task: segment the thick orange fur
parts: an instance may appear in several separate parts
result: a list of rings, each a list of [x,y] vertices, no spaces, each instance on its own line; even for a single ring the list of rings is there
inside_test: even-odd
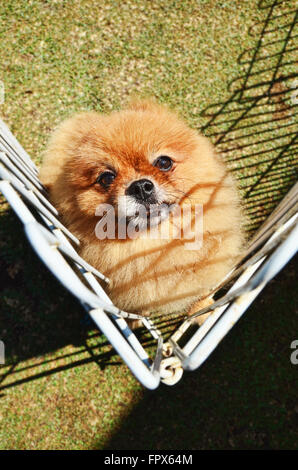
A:
[[[142,313],[157,311],[165,314],[175,311],[187,312],[213,289],[229,271],[239,255],[243,241],[241,212],[237,193],[233,181],[208,140],[189,127],[167,108],[150,101],[138,101],[122,111],[105,115],[89,112],[78,114],[62,123],[52,136],[45,154],[41,172],[41,179],[49,191],[51,200],[58,209],[65,224],[81,241],[80,255],[112,280],[111,288],[107,291],[116,306],[127,311]],[[99,219],[95,214],[96,207],[102,203],[116,204],[117,197],[123,195],[128,182],[148,176],[149,174],[163,189],[172,203],[177,203],[182,207],[187,204],[203,204],[203,247],[198,250],[187,250],[184,243],[190,240],[137,238],[122,240],[98,240],[95,234],[95,227]],[[108,168],[113,168],[118,175],[107,191],[95,183],[97,176]],[[176,163],[171,171],[164,173],[151,164],[158,155],[169,155]]]

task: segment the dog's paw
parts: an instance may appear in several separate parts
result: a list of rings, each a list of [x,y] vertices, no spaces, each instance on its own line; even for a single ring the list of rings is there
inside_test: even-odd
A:
[[[213,298],[212,297],[208,297],[194,303],[188,313],[188,316],[190,316],[202,309],[207,307],[213,304],[214,302]],[[208,312],[195,318],[194,321],[200,326],[201,326],[212,312]]]
[[[141,319],[136,319],[138,320],[128,320],[128,325],[131,330],[135,330],[142,327],[143,325],[143,323]],[[151,313],[143,312],[140,314],[145,317],[149,317]]]

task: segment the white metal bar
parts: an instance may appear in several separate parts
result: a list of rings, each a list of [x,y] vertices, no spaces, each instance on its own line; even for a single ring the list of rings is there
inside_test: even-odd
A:
[[[19,196],[15,190],[14,190],[9,181],[5,180],[0,180],[0,189],[2,193],[5,197],[14,211],[23,223],[24,224],[31,222],[35,222],[35,219],[33,215],[24,203],[21,201]]]
[[[0,177],[4,180],[9,181],[16,190],[23,196],[42,214],[46,217],[58,228],[59,228],[70,238],[77,244],[79,244],[79,240],[67,229],[63,225],[48,209],[43,206],[41,202],[34,197],[34,193],[26,189],[23,183],[20,181],[1,164],[0,165]]]
[[[106,337],[108,338],[118,353],[124,360],[137,379],[146,387],[150,389],[154,389],[158,387],[160,380],[159,371],[155,370],[155,369],[151,372],[138,356],[132,348],[129,349],[126,341],[113,324],[107,315],[103,316],[101,311],[97,309],[98,310],[90,310],[90,314],[92,318]]]
[[[1,140],[1,135],[0,138],[0,151],[2,152],[10,158],[15,165],[19,167],[26,176],[36,184],[41,187],[43,186],[38,178],[38,175],[34,172],[32,168],[28,166],[28,164],[9,146],[5,143],[4,145],[2,141]]]
[[[265,286],[285,265],[295,254],[298,249],[298,226],[297,224],[290,234],[264,264],[254,275],[247,285],[247,292],[243,293],[228,309],[223,316],[219,319],[211,330],[187,359],[183,364],[183,367],[188,370],[193,370],[197,368],[202,364],[239,319],[251,303],[259,294]]]
[[[94,275],[107,282],[110,280],[104,276],[94,268],[84,261],[78,254],[60,229],[52,229],[53,234],[48,232],[43,226],[41,228],[49,242],[56,243],[55,235],[58,239],[59,245],[56,247],[61,250],[70,257],[81,271],[83,275],[95,293],[100,298],[109,304],[113,304],[111,300],[98,282]],[[113,315],[113,319],[126,338],[143,362],[149,367],[152,367],[148,355],[136,337],[130,329],[124,319]],[[51,224],[44,216],[43,218],[50,229]],[[87,310],[89,314],[89,309],[87,309]]]
[[[219,319],[220,317],[229,306],[228,303],[224,305],[215,309],[212,313],[204,322],[201,326],[194,334],[183,348],[183,351],[185,355],[189,356]],[[257,270],[264,260],[263,258],[257,262],[253,265],[248,268],[239,278],[228,292],[228,295],[238,288],[246,284],[247,282],[252,276],[256,270]]]
[[[29,167],[31,167],[36,174],[38,174],[38,171],[34,163],[27,153],[15,137],[11,132],[7,125],[0,119],[0,133],[7,142],[9,141],[12,143],[12,147],[19,153],[23,160],[27,163]]]
[[[27,189],[31,191],[38,196],[39,200],[51,211],[56,215],[58,215],[58,212],[50,203],[45,197],[40,190],[40,188],[43,189],[43,187],[42,186],[38,187],[28,179],[26,175],[22,174],[22,173],[10,160],[4,153],[0,151],[0,159],[2,162],[10,172],[13,172],[14,176],[20,180],[27,188]]]

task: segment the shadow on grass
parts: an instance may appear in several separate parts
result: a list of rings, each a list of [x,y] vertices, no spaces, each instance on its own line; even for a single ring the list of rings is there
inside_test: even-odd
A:
[[[96,362],[102,370],[116,354],[107,341],[95,328],[76,299],[71,296],[56,280],[38,258],[31,248],[23,232],[22,225],[11,211],[1,215],[0,238],[1,255],[0,260],[0,322],[1,340],[5,343],[6,361],[5,366],[0,367],[0,392],[16,385],[50,375],[66,369],[80,366],[92,362]],[[73,345],[74,352],[51,358],[51,355],[67,345]],[[22,367],[19,363],[35,358],[34,364]],[[30,372],[30,376],[18,380],[19,374],[25,371]],[[54,366],[58,360],[66,365]],[[35,372],[45,365],[40,373]],[[113,364],[119,364],[114,359]]]
[[[266,288],[250,309],[197,372],[185,372],[181,382],[171,388],[163,385],[156,391],[145,391],[142,399],[117,430],[105,447],[106,450],[156,450],[239,449],[296,449],[298,444],[298,414],[296,390],[297,374],[297,366],[290,363],[291,343],[297,336],[297,302],[293,294],[296,284],[296,273],[298,258],[297,256]]]
[[[298,80],[296,56],[297,52],[296,41],[297,11],[293,2],[286,3],[288,10],[280,15],[279,8],[282,2],[274,0],[260,2],[258,7],[268,14],[263,22],[257,23],[250,28],[250,34],[257,37],[256,47],[244,51],[237,60],[244,70],[243,75],[232,81],[227,87],[232,94],[225,102],[216,103],[206,108],[202,114],[209,120],[203,128],[204,133],[212,139],[237,180],[242,197],[245,211],[248,216],[247,230],[252,233],[259,227],[280,201],[297,179],[297,96]]]

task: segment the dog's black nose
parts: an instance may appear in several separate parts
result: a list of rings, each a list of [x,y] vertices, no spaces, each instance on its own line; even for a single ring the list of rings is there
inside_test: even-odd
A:
[[[135,181],[134,182],[130,184],[126,191],[126,194],[135,197],[137,200],[145,202],[154,202],[153,199],[155,200],[154,193],[154,185],[150,180],[146,179],[143,179]]]

